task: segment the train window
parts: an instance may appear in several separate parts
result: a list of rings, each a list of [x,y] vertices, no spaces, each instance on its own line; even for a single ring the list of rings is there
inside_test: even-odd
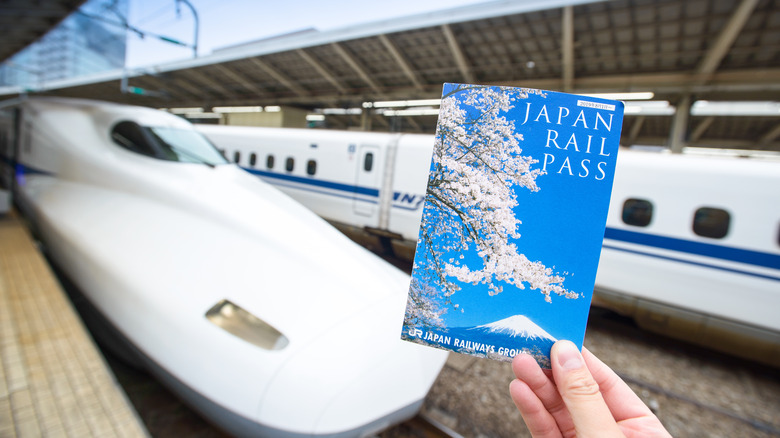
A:
[[[251,167],[255,167],[257,159],[257,157],[256,153],[251,153],[250,156],[249,160],[249,164]]]
[[[286,159],[285,168],[288,172],[292,172],[294,168],[294,158],[290,157],[289,157]]]
[[[153,146],[149,141],[142,128],[139,124],[129,121],[124,121],[116,124],[111,131],[111,138],[116,144],[134,152],[145,155],[154,157],[157,155]]]
[[[622,220],[626,224],[634,226],[645,227],[649,225],[652,219],[653,211],[653,204],[649,201],[641,199],[629,198],[623,203]]]
[[[308,175],[313,176],[316,172],[317,164],[315,160],[309,160],[307,163],[307,167],[306,171]]]
[[[704,237],[717,238],[722,238],[726,236],[728,232],[730,224],[730,214],[725,210],[719,208],[703,207],[696,210],[693,222],[693,230],[696,234]]]
[[[234,154],[234,160],[233,160],[236,164],[240,164],[241,153],[239,151],[235,151]]]
[[[373,166],[373,160],[374,156],[372,152],[368,152],[365,156],[364,161],[364,169],[366,172],[370,172],[372,170]]]
[[[269,154],[266,159],[266,167],[269,169],[273,169],[275,164],[275,161],[274,156]]]

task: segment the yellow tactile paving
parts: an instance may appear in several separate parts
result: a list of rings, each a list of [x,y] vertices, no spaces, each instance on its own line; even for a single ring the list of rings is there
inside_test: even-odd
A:
[[[0,215],[0,438],[13,437],[147,437],[147,433],[74,310],[23,225],[12,215]]]

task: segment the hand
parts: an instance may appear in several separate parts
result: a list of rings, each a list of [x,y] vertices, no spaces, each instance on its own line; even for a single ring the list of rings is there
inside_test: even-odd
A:
[[[517,379],[510,383],[510,393],[514,402],[520,411],[527,426],[534,438],[565,437],[671,437],[653,413],[618,375],[586,349],[581,353],[571,341],[557,341],[551,351],[551,370],[542,370],[534,358],[524,354],[515,357],[511,366]]]

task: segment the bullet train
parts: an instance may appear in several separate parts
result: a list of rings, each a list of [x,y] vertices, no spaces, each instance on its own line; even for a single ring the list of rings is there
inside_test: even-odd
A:
[[[593,302],[628,316],[647,329],[775,366],[780,366],[780,207],[780,162],[730,158],[676,155],[620,149],[616,174]],[[200,125],[196,126],[231,160],[283,191],[357,239],[394,250],[398,255],[411,259],[419,227],[434,137],[424,135]]]
[[[53,263],[97,311],[108,327],[94,335],[114,334],[128,345],[125,355],[134,355],[158,378],[213,423],[235,436],[310,437],[363,437],[415,415],[446,360],[446,353],[399,340],[410,277],[344,236],[318,216],[269,185],[227,162],[217,150],[184,119],[153,109],[74,99],[31,98],[0,105],[0,150],[3,159],[0,185],[10,186],[18,209],[26,216]]]

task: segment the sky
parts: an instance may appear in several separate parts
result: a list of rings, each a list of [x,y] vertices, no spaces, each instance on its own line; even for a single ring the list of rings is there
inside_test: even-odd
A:
[[[337,29],[344,27],[484,2],[489,0],[395,0],[391,2],[371,0],[335,0],[323,1],[301,0],[273,1],[261,0],[190,0],[199,17],[198,55],[202,56],[210,54],[213,50],[236,44],[311,28],[323,31]],[[176,0],[129,0],[128,23],[142,31],[165,36],[190,44],[194,42],[195,27],[192,11],[182,2],[177,15]],[[130,31],[128,38],[126,63],[128,67],[139,67],[193,58],[193,48],[174,45],[149,36],[142,38]]]

